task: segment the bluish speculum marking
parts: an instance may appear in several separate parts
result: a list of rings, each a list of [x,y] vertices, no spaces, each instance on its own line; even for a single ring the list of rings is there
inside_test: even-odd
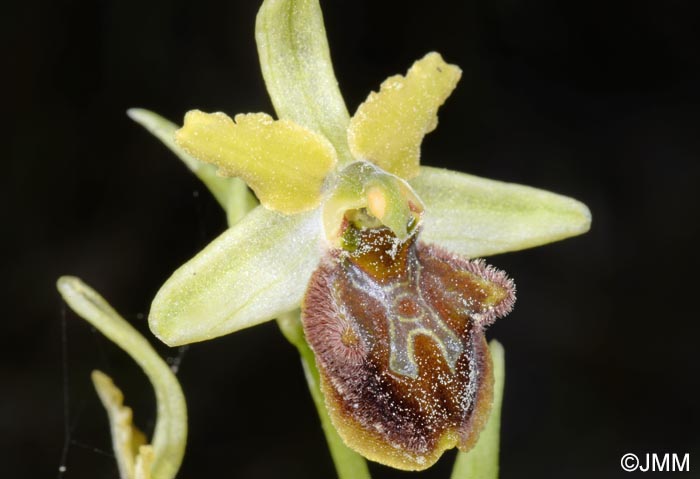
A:
[[[439,349],[452,372],[454,372],[457,361],[463,352],[463,348],[459,337],[439,318],[438,314],[424,299],[419,289],[403,284],[397,284],[385,291],[385,303],[389,325],[390,339],[390,369],[395,373],[417,379],[419,371],[419,363],[415,355],[415,341],[417,336],[422,335],[429,337]]]
[[[348,271],[349,278],[354,287],[365,295],[374,298],[381,306],[388,330],[389,368],[393,373],[414,379],[418,378],[421,365],[420,359],[415,353],[415,344],[418,336],[425,336],[433,342],[444,359],[451,372],[455,372],[457,361],[464,351],[462,342],[457,332],[453,331],[441,317],[439,312],[424,298],[421,286],[421,265],[416,259],[415,254],[406,249],[407,256],[396,259],[404,265],[395,276],[391,275],[380,280],[361,268],[351,266]]]

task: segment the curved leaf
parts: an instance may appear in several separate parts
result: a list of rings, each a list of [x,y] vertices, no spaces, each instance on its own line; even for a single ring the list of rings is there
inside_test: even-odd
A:
[[[289,217],[258,206],[233,227],[228,229],[170,277],[157,294],[151,307],[149,322],[152,331],[160,339],[171,346],[206,340],[264,322],[299,306],[308,281],[319,261],[323,246],[323,236],[319,209]]]
[[[76,277],[65,276],[58,279],[57,287],[66,303],[80,316],[89,322],[103,334],[129,354],[132,358],[145,372],[154,388],[157,402],[157,420],[152,442],[153,448],[153,463],[151,470],[153,479],[171,479],[175,477],[182,461],[187,435],[187,415],[185,399],[179,383],[168,365],[162,360],[143,336],[125,320],[96,292]],[[110,421],[123,419],[123,411],[120,397],[121,393],[106,376],[98,374],[93,376],[98,392],[110,415]],[[129,422],[112,423],[115,454],[122,454],[126,449],[123,442],[115,435],[124,434]],[[118,458],[121,467],[122,462],[129,462],[129,458]],[[139,455],[133,468],[139,469]]]
[[[587,207],[579,201],[543,190],[517,184],[507,183],[441,169],[422,167],[420,175],[409,182],[425,204],[423,241],[439,245],[453,252],[470,257],[478,257],[519,250],[552,242],[584,233],[590,229],[591,215]]]

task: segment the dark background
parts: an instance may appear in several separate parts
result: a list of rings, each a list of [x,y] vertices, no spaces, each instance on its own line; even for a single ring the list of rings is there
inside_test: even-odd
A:
[[[351,112],[386,76],[404,71],[427,51],[436,50],[465,71],[461,84],[440,112],[440,127],[424,141],[422,162],[565,193],[590,205],[594,226],[587,235],[536,249],[490,258],[517,281],[519,298],[514,312],[488,331],[505,345],[508,360],[501,461],[503,478],[624,477],[618,462],[624,452],[691,453],[691,478],[700,472],[699,359],[700,322],[696,313],[700,135],[700,18],[691,1],[603,1],[433,0],[414,5],[404,1],[327,1],[323,4],[337,76]],[[145,333],[150,299],[170,273],[224,229],[224,218],[213,199],[162,145],[124,115],[128,106],[147,107],[178,122],[189,108],[229,112],[273,111],[258,68],[254,38],[255,1],[100,1],[29,2],[4,7],[3,75],[6,130],[3,183],[3,329],[0,338],[0,446],[3,477],[57,477],[65,440],[64,391],[68,396],[69,422],[65,479],[117,478],[106,417],[88,379],[90,370],[98,367],[116,378],[142,427],[153,427],[154,404],[150,385],[124,354],[62,305],[53,283],[61,273],[81,276]],[[273,322],[181,351],[159,347],[165,357],[182,359],[179,376],[188,399],[191,431],[181,478],[333,477],[333,471],[294,349],[284,341]],[[453,453],[448,453],[433,470],[414,475],[372,465],[376,478],[448,477]]]

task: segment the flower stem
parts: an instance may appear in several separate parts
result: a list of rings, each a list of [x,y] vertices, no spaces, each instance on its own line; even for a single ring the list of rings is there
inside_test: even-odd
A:
[[[451,479],[497,479],[499,471],[499,449],[501,409],[505,377],[504,348],[499,342],[492,340],[489,345],[493,363],[494,379],[494,395],[491,415],[474,448],[467,453],[459,452],[452,473]]]
[[[314,354],[306,342],[301,325],[299,310],[282,316],[277,321],[280,328],[286,339],[296,347],[300,354],[309,390],[317,410],[326,439],[336,470],[339,479],[371,479],[367,464],[364,458],[346,446],[331,422],[320,387],[320,376],[316,364]]]
[[[320,375],[316,365],[314,354],[305,339],[300,318],[300,311],[296,310],[280,316],[277,321],[281,331],[287,340],[296,347],[300,355],[308,387],[315,405],[334,465],[339,479],[371,479],[367,463],[363,457],[346,446],[331,422],[320,387]],[[230,227],[232,226],[256,206],[245,198],[246,190],[231,191],[228,196],[232,198],[237,195],[246,201],[237,202],[233,201],[226,204],[225,209]],[[232,189],[238,187],[233,185]]]

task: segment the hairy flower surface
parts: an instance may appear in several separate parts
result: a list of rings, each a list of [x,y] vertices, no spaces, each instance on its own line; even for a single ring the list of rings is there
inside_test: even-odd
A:
[[[438,248],[420,243],[413,237],[398,244],[386,228],[361,230],[355,251],[347,253],[334,251],[313,274],[302,308],[302,319],[306,336],[316,355],[322,379],[322,388],[334,423],[347,444],[371,459],[404,469],[421,469],[435,462],[443,450],[457,446],[462,450],[470,450],[489,415],[492,397],[492,366],[483,328],[509,311],[514,301],[514,287],[506,275],[479,261],[467,261]]]
[[[188,112],[180,129],[143,110],[131,111],[133,117],[161,138],[203,179],[227,211],[232,226],[172,275],[154,299],[149,318],[151,329],[164,343],[176,345],[205,340],[270,320],[301,306],[304,334],[316,357],[330,418],[346,444],[370,459],[402,469],[423,469],[435,462],[444,450],[456,446],[466,451],[474,444],[490,410],[493,375],[483,329],[512,308],[515,288],[507,276],[474,257],[531,247],[585,232],[591,221],[587,208],[575,200],[537,189],[419,165],[422,138],[437,127],[437,111],[458,83],[462,71],[432,52],[416,62],[405,75],[390,76],[350,117],[335,80],[317,0],[266,0],[258,15],[256,34],[263,73],[279,119],[263,113],[238,114],[232,119],[223,113]],[[261,204],[244,216],[234,214],[236,201],[248,201],[240,179],[253,190]]]

